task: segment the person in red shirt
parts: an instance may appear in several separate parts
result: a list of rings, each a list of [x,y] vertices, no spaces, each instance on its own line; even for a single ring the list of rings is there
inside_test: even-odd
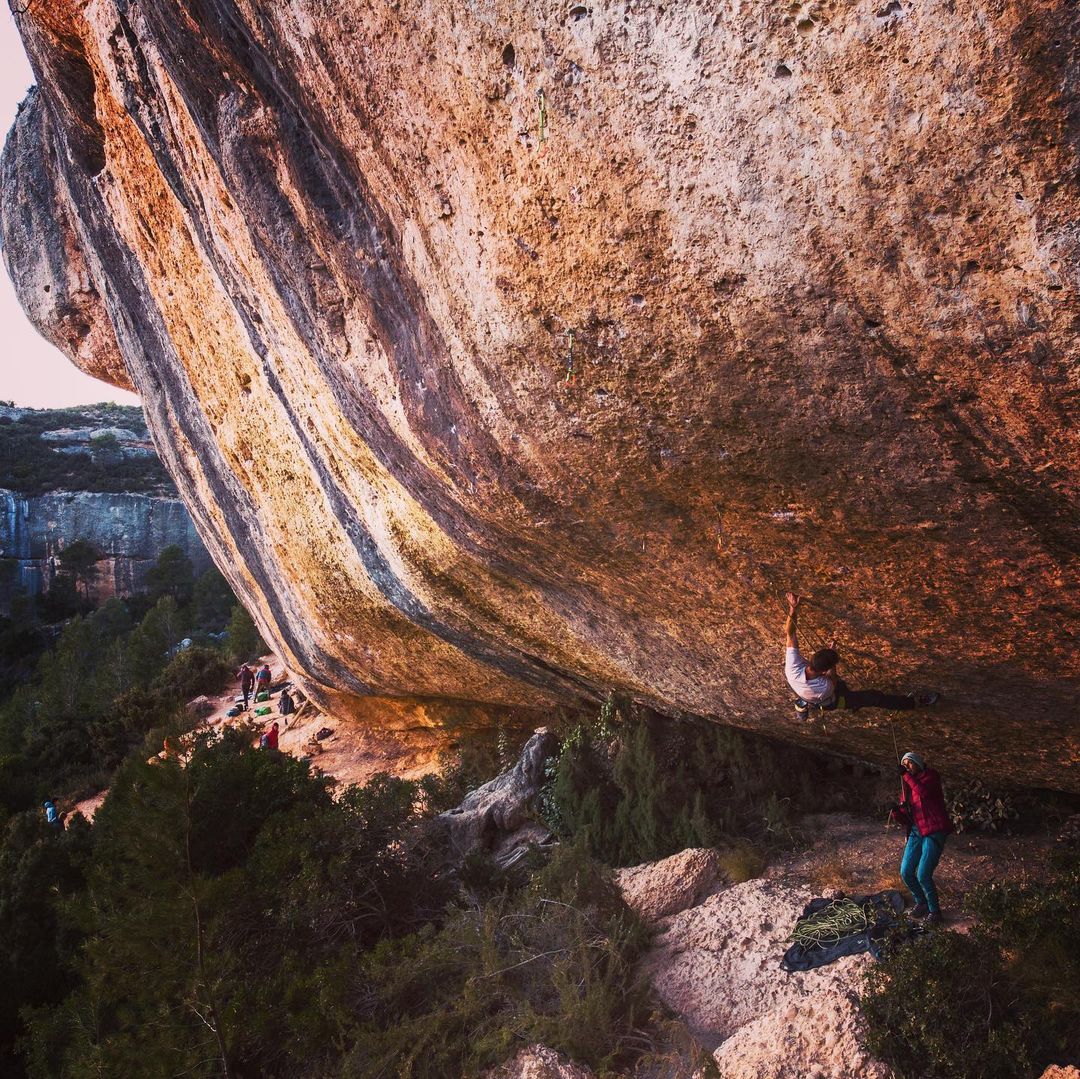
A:
[[[940,777],[936,770],[926,766],[924,759],[917,752],[906,752],[901,761],[901,775],[904,792],[904,801],[893,809],[892,817],[909,829],[900,869],[901,876],[916,901],[912,917],[925,918],[928,924],[941,923],[941,913],[933,875],[942,854],[946,838],[954,829],[948,813]]]
[[[279,724],[275,721],[265,735],[265,748],[274,750],[278,750],[279,746]]]

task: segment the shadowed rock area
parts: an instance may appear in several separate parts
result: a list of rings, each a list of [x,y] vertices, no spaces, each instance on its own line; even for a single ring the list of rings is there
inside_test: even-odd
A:
[[[1078,408],[1076,131],[1078,8],[1052,2],[860,2],[533,5],[224,0],[53,0],[17,17],[40,84],[21,110],[3,158],[3,254],[30,317],[83,368],[140,392],[160,451],[216,561],[311,693],[336,715],[373,716],[387,697],[541,709],[595,699],[612,687],[669,713],[691,712],[884,760],[893,749],[882,714],[837,715],[823,734],[796,723],[779,666],[783,590],[792,586],[815,599],[801,626],[808,644],[837,635],[849,682],[940,687],[948,705],[896,727],[958,772],[993,765],[998,778],[1077,791]]]

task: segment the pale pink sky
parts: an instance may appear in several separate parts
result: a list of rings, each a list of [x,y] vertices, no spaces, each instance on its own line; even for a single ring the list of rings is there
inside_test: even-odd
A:
[[[0,266],[0,400],[12,400],[18,405],[41,407],[58,407],[110,401],[137,403],[138,397],[83,374],[72,365],[60,352],[38,335],[27,319],[15,297],[13,287],[6,273]],[[12,16],[5,5],[0,15],[0,132],[6,133],[14,120],[17,106],[34,80]]]

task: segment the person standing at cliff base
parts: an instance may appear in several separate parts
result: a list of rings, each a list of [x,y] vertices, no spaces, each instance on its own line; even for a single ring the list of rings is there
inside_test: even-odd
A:
[[[853,690],[837,675],[836,668],[840,658],[833,646],[816,651],[807,662],[800,650],[797,638],[797,617],[802,598],[789,591],[786,595],[788,606],[788,614],[785,624],[785,676],[789,685],[796,695],[796,716],[801,719],[810,719],[811,708],[830,710],[840,709],[852,711],[867,707],[897,710],[906,710],[933,705],[941,698],[937,692],[902,695],[873,689]]]
[[[268,664],[264,664],[259,670],[256,676],[256,697],[265,692],[269,695],[272,677],[270,668]]]
[[[255,676],[250,666],[245,663],[238,672],[243,700],[243,708],[246,712],[249,706],[249,700],[253,690],[255,682]]]
[[[908,751],[902,758],[900,771],[904,793],[903,802],[892,809],[891,818],[909,829],[899,873],[917,903],[911,913],[913,917],[926,919],[926,924],[940,924],[941,916],[937,891],[932,877],[943,852],[946,838],[954,829],[948,813],[940,777],[935,769],[927,767],[921,755]]]
[[[282,716],[287,717],[295,713],[297,709],[288,688],[283,688],[279,696],[278,707],[279,712]],[[286,726],[289,722],[286,718]]]

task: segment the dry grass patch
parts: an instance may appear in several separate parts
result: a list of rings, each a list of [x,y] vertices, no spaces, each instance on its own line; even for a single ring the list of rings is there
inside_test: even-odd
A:
[[[720,869],[725,878],[733,884],[739,884],[761,876],[767,866],[767,859],[763,851],[745,840],[720,849],[719,856]]]

